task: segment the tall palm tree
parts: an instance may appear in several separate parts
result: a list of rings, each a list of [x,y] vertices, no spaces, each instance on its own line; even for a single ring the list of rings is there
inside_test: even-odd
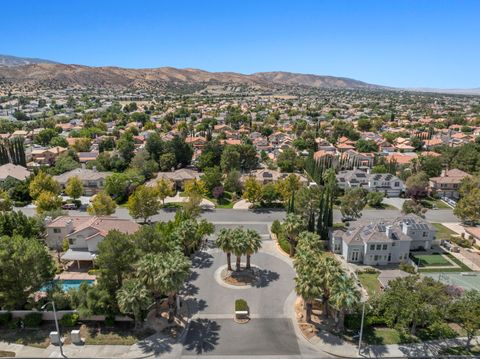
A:
[[[313,268],[315,267],[308,267],[304,266],[300,271],[297,271],[297,275],[295,278],[295,289],[298,295],[302,297],[304,302],[305,314],[306,322],[310,323],[313,305],[313,301],[318,298],[322,295],[322,291],[319,282],[318,277]]]
[[[234,239],[233,235],[233,231],[232,229],[222,228],[217,238],[216,242],[216,246],[224,252],[226,253],[227,257],[227,261],[228,271],[232,271],[231,260],[231,253],[233,252],[234,246],[233,239]]]
[[[328,315],[329,304],[333,287],[343,273],[339,262],[334,258],[329,256],[320,256],[320,260],[318,262],[316,267],[321,281],[323,309],[323,314],[326,319]]]
[[[241,269],[241,259],[242,255],[246,254],[248,245],[245,233],[244,232],[243,228],[239,227],[232,229],[233,243],[233,248],[232,252],[236,257],[236,271],[240,271]]]
[[[150,298],[148,290],[142,282],[138,280],[131,280],[124,283],[122,287],[117,293],[117,300],[120,311],[124,313],[130,313],[134,315],[135,325],[135,330],[141,329],[142,323],[141,317],[142,311],[146,309],[150,303]]]
[[[253,254],[258,252],[262,246],[262,240],[258,232],[254,230],[250,229],[247,229],[244,233],[244,238],[246,242],[246,269],[251,269],[251,265],[250,261],[251,257]]]
[[[285,220],[282,224],[282,227],[285,234],[290,245],[290,249],[289,253],[290,257],[294,257],[295,253],[295,249],[297,242],[297,238],[298,234],[304,230],[306,226],[303,218],[299,215],[288,213]]]
[[[156,310],[156,314],[159,315],[160,313],[160,300],[163,293],[163,284],[164,270],[162,264],[162,260],[165,254],[153,254],[149,253],[137,262],[135,267],[136,275],[140,282],[144,284],[147,289],[151,294],[155,302]]]
[[[350,277],[345,274],[338,278],[334,285],[332,289],[331,299],[332,305],[337,311],[336,321],[337,323],[337,328],[339,331],[343,331],[344,325],[345,312],[360,302],[360,294],[355,285],[351,277]]]
[[[163,256],[162,264],[164,272],[162,288],[163,287],[164,294],[168,295],[169,315],[169,322],[172,322],[177,309],[175,300],[178,290],[181,289],[189,275],[191,264],[190,260],[184,256],[180,251],[174,251],[176,252],[171,252]]]

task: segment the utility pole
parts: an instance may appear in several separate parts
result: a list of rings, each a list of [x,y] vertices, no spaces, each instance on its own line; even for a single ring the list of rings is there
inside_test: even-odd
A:
[[[361,353],[361,348],[363,333],[364,321],[365,311],[366,301],[364,301],[363,304],[362,311],[361,324],[359,338],[358,351],[358,355],[362,354]]]

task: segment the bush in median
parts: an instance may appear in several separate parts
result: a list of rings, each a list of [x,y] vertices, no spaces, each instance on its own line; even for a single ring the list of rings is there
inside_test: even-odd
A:
[[[235,311],[248,311],[248,306],[247,302],[243,299],[237,299],[235,302]]]

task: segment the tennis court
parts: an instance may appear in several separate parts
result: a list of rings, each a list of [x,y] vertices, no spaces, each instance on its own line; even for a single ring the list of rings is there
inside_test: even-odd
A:
[[[464,274],[460,273],[450,272],[438,272],[434,273],[421,273],[422,275],[427,276],[440,281],[445,284],[451,285],[455,285],[461,287],[466,290],[477,289],[475,290],[480,290],[480,272],[465,272]]]

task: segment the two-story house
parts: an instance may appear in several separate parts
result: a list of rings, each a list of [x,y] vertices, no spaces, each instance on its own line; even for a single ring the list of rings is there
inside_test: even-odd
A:
[[[132,234],[136,232],[140,227],[137,223],[131,220],[104,216],[60,216],[46,224],[46,242],[48,247],[52,249],[62,248],[64,239],[68,239],[69,248],[60,259],[67,261],[76,261],[79,267],[81,262],[93,262],[96,256],[98,245],[111,230],[117,230],[123,233]]]
[[[434,194],[454,199],[459,199],[460,196],[459,191],[460,184],[463,179],[470,176],[469,174],[465,172],[458,169],[453,169],[449,170],[443,170],[440,177],[434,177],[430,178],[429,183],[429,193]]]
[[[91,196],[97,193],[103,189],[105,185],[106,178],[112,174],[111,172],[100,172],[95,169],[78,168],[53,177],[58,182],[64,190],[69,179],[73,177],[78,177],[82,181],[84,188],[84,195]]]
[[[372,174],[367,171],[359,169],[350,170],[340,171],[336,176],[339,189],[340,188],[346,190],[352,188],[360,187],[372,192],[381,192],[390,197],[397,197],[404,191],[405,187],[403,181],[396,176],[391,174]]]
[[[420,217],[412,214],[389,220],[381,219],[374,221],[359,221],[352,224],[347,231],[338,230],[333,232],[330,239],[330,247],[333,252],[341,255],[347,262],[360,263],[367,265],[385,265],[406,262],[409,256],[410,250],[426,249],[430,249],[435,238],[435,227]]]

